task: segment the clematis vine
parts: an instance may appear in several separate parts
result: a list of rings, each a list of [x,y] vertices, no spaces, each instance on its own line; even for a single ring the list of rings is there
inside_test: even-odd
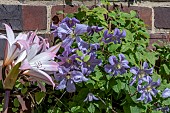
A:
[[[134,74],[133,78],[132,76],[132,81],[130,83],[131,87],[138,79],[139,83],[140,81],[148,79],[150,73],[151,75],[153,72],[153,68],[147,68],[149,67],[147,62],[145,62],[143,63],[143,67],[144,68],[140,69],[136,67],[132,67],[130,70],[130,72]]]
[[[110,64],[105,65],[104,68],[106,72],[112,74],[110,75],[115,75],[115,76],[119,74],[121,75],[125,73],[126,73],[126,69],[130,68],[128,64],[129,62],[126,60],[124,55],[123,54],[119,54],[119,62],[116,57],[117,56],[110,56],[109,58],[109,62]]]
[[[112,34],[108,33],[108,30],[105,30],[104,33],[104,37],[102,39],[103,42],[106,43],[114,42],[116,45],[116,43],[120,43],[121,38],[122,38],[126,37],[126,32],[124,29],[121,34],[120,30],[117,28],[114,29],[114,34]]]
[[[70,92],[75,92],[76,90],[75,84],[73,83],[78,83],[89,80],[79,71],[73,70],[68,69],[70,68],[65,68],[64,66],[60,66],[59,71],[60,72],[55,74],[55,79],[59,82],[60,82],[58,86],[56,86],[57,91],[58,90],[61,89],[65,89],[66,87],[66,91],[72,93]]]
[[[157,82],[153,82],[152,78],[150,77],[149,77],[144,81],[147,82],[147,84],[143,86],[143,84],[142,86],[143,81],[140,81],[138,86],[137,89],[139,93],[141,93],[140,99],[139,97],[137,100],[141,101],[145,101],[143,102],[147,103],[152,101],[152,96],[156,96],[158,92],[159,91],[155,88],[159,86],[160,86],[160,79],[157,80]]]

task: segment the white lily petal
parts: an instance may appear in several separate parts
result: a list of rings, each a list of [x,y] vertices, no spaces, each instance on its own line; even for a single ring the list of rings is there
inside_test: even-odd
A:
[[[33,57],[37,54],[39,46],[38,44],[33,44],[35,45],[32,45],[28,53],[27,54],[27,58],[29,62],[32,58],[35,58]]]
[[[34,68],[35,68],[46,71],[58,71],[59,64],[54,61],[37,61],[39,62],[30,63],[30,65]]]
[[[10,26],[9,26],[6,24],[4,24],[6,29],[7,36],[9,44],[10,44],[11,47],[14,42],[15,38],[14,37],[14,33]]]
[[[52,79],[48,74],[43,71],[39,70],[27,70],[26,72],[25,70],[23,74],[30,76],[34,78],[38,81],[41,81],[53,86],[54,89],[55,85],[55,84]]]
[[[32,59],[31,58],[30,63],[33,63],[41,61],[47,61],[53,59],[56,55],[50,52],[45,52],[41,53],[37,55]]]
[[[6,57],[5,55],[5,60],[4,65],[6,66],[10,64],[16,57],[17,59],[17,57],[21,51],[20,49],[20,45],[16,43],[17,44],[12,44],[12,45],[10,48],[8,45],[8,52]]]
[[[16,61],[15,60],[15,64],[16,64],[23,61],[26,57],[27,55],[26,50],[25,50],[21,53],[20,53]]]
[[[56,45],[51,47],[46,51],[50,52],[53,52],[55,55],[57,53],[60,48],[60,47],[62,43],[61,42]]]

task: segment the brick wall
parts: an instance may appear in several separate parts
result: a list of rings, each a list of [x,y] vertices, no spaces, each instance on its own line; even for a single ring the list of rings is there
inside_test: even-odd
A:
[[[63,11],[66,13],[70,13],[75,12],[77,11],[79,6],[82,4],[89,6],[97,4],[97,0],[85,0],[73,1],[73,6],[65,5],[62,4],[65,3],[61,0],[41,1],[19,0],[0,0],[0,31],[4,33],[4,28],[1,23],[6,23],[10,25],[15,32],[25,32],[31,30],[37,30],[38,28],[38,34],[48,37],[50,36],[50,27],[51,19],[53,18],[57,11]],[[128,12],[131,10],[133,10],[137,11],[139,18],[143,19],[151,35],[150,40],[150,46],[153,42],[157,42],[158,39],[166,42],[169,41],[170,37],[169,30],[170,32],[170,0],[155,0],[151,0],[151,2],[147,1],[146,1],[132,5],[128,8],[127,3],[116,3],[119,4],[123,4],[123,11]],[[0,40],[0,51],[1,51],[3,50],[5,41],[4,40]],[[2,51],[0,57],[1,60],[3,57]],[[64,15],[60,15],[60,20],[63,16]],[[151,48],[151,46],[148,47]],[[79,2],[82,1],[84,2]]]

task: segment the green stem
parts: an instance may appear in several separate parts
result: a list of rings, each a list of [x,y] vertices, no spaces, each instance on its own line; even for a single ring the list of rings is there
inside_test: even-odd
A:
[[[8,109],[9,102],[10,94],[10,90],[6,89],[5,91],[4,104],[3,108],[3,112],[6,112],[7,113]]]

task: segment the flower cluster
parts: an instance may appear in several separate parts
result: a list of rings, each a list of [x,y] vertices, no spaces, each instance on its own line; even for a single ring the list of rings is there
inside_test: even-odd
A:
[[[130,83],[131,87],[137,80],[137,90],[140,94],[141,93],[140,99],[139,97],[137,100],[141,101],[145,101],[143,102],[147,103],[152,101],[152,96],[150,95],[156,96],[158,92],[157,88],[156,90],[155,88],[159,86],[160,86],[160,79],[157,80],[157,82],[153,82],[152,78],[148,75],[153,73],[153,68],[149,68],[148,70],[148,66],[149,67],[147,62],[145,62],[143,63],[143,67],[144,68],[140,69],[137,67],[132,67],[130,70],[130,72],[134,74],[133,78],[132,76],[132,81]]]
[[[79,20],[78,20],[75,18],[70,18],[66,17],[58,26],[53,25],[54,30],[52,31],[55,37],[57,37],[61,39],[63,43],[62,44],[62,48],[63,46],[64,50],[62,54],[57,56],[57,57],[60,62],[59,72],[55,73],[55,77],[56,81],[60,82],[56,89],[65,89],[65,87],[68,92],[75,92],[76,90],[75,83],[83,82],[88,80],[87,76],[94,71],[94,68],[99,65],[101,65],[102,61],[99,59],[97,59],[97,54],[95,53],[100,47],[101,46],[97,43],[93,44],[89,44],[82,39],[81,36],[82,35],[84,34],[93,35],[95,31],[97,33],[102,30],[103,30],[103,27],[93,26],[89,26],[84,24],[80,24]],[[77,48],[74,48],[73,50],[72,46],[75,42],[77,44]]]
[[[65,89],[65,87],[68,92],[75,92],[76,88],[74,84],[75,83],[79,82],[86,81],[88,80],[87,76],[93,72],[95,67],[101,65],[102,63],[103,62],[99,59],[97,57],[96,51],[101,48],[99,43],[90,43],[90,44],[84,41],[81,37],[83,35],[87,36],[91,36],[95,33],[98,33],[104,29],[103,27],[94,26],[90,26],[83,24],[79,23],[81,22],[75,18],[70,18],[66,17],[66,18],[62,20],[60,24],[58,26],[54,25],[52,25],[54,37],[56,37],[62,40],[62,45],[61,45],[64,49],[64,50],[62,54],[57,56],[60,62],[59,72],[56,73],[55,76],[56,81],[60,82],[56,89]],[[119,54],[120,62],[117,61],[115,57],[111,56],[109,61],[112,65],[107,65],[105,66],[105,70],[109,72],[114,70],[113,74],[116,75],[119,73],[122,74],[126,72],[126,68],[129,68],[128,63],[123,54]],[[114,42],[114,43],[119,42],[120,44],[120,38],[126,36],[126,32],[124,30],[121,34],[120,32],[121,31],[117,28],[116,28],[113,35],[105,31],[102,41],[105,43],[109,43]],[[77,48],[72,48],[72,45],[75,45],[75,43],[77,44]]]

